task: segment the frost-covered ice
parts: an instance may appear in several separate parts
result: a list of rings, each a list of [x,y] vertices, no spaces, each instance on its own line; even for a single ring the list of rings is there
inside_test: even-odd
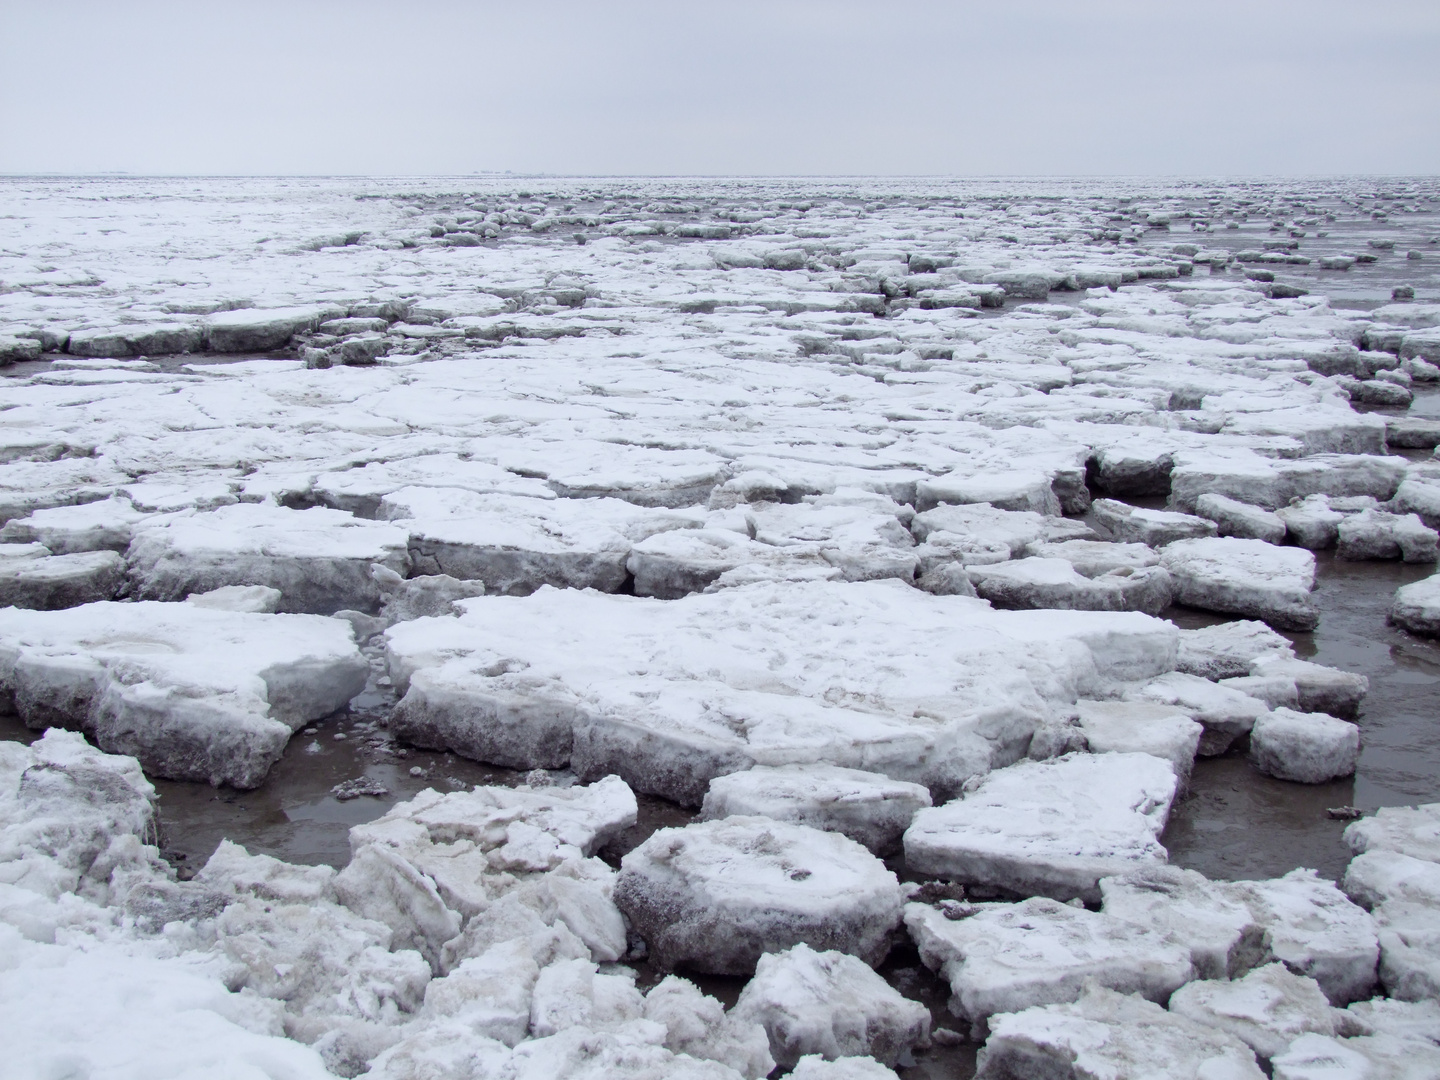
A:
[[[1392,622],[1415,634],[1440,637],[1440,573],[1424,580],[1398,587],[1390,615]]]
[[[890,951],[889,933],[901,919],[902,892],[894,874],[862,846],[842,835],[760,817],[734,817],[658,831],[624,858],[615,901],[645,940],[656,963],[666,969],[681,966],[708,973],[749,974],[763,953],[786,949],[803,942],[819,950],[838,949],[876,965]]]
[[[828,1059],[867,1056],[889,1065],[909,1056],[914,1047],[928,1044],[931,1018],[925,1006],[905,998],[858,958],[834,951],[818,951],[802,943],[788,950],[761,956],[754,977],[745,987],[731,1014],[739,1021],[761,1024],[768,1034],[772,1056],[782,1065],[792,1065],[805,1055],[816,1054]]]
[[[1099,879],[1166,862],[1167,854],[1159,840],[1179,783],[1171,763],[1146,753],[1070,754],[1049,761],[1026,761],[989,775],[952,802],[919,812],[904,837],[906,860],[912,870],[1019,895],[1099,900]]]
[[[772,1067],[765,1034],[678,978],[642,993],[623,963],[666,944],[621,915],[622,878],[595,856],[635,822],[634,789],[730,816],[695,827],[723,831],[764,813],[750,858],[781,896],[800,896],[822,851],[875,885],[798,901],[796,919],[838,902],[869,912],[847,942],[801,941],[878,956],[901,888],[851,835],[883,852],[918,808],[941,873],[983,890],[1105,900],[1104,917],[1159,935],[1207,977],[1243,974],[1262,946],[1343,1001],[1373,981],[1405,997],[1432,993],[1437,951],[1427,873],[1375,866],[1384,850],[1433,861],[1423,831],[1384,813],[1357,823],[1350,839],[1375,851],[1348,879],[1373,916],[1317,882],[1201,883],[1167,866],[1158,838],[1199,724],[1199,754],[1220,753],[1278,710],[1355,716],[1364,680],[1297,660],[1287,640],[1252,622],[1182,632],[1152,617],[1171,601],[1302,629],[1316,620],[1308,548],[1363,559],[1433,560],[1440,488],[1421,398],[1438,376],[1435,304],[1331,305],[1328,284],[1360,280],[1347,237],[1416,232],[1405,207],[1434,195],[1429,181],[1169,182],[778,180],[466,180],[15,180],[2,201],[27,244],[0,254],[0,545],[0,656],[5,696],[32,726],[67,724],[138,756],[152,774],[254,784],[298,725],[340,707],[373,676],[355,644],[387,627],[388,674],[402,700],[389,734],[498,765],[573,769],[579,786],[429,794],[358,828],[346,869],[298,868],[224,844],[191,882],[158,859],[138,767],[40,758],[85,754],[59,731],[19,756],[0,895],[0,920],[37,939],[5,950],[11,985],[35,989],[18,1022],[41,1071],[104,1074],[123,1052],[161,1072],[249,1068],[276,1075],[655,1077],[756,1080]],[[1140,1030],[1191,1076],[1202,1064],[1175,1018],[1098,1002],[1076,1024],[1124,1058]],[[1303,1037],[1401,1069],[1407,1036],[1377,1024],[1372,1034]],[[801,1058],[796,1078],[894,1076],[871,1058]],[[1066,1075],[1104,1057],[1072,1031],[1041,1056]],[[1423,587],[1407,587],[1396,624],[1427,631]],[[1162,711],[1171,735],[1099,721]],[[742,903],[725,935],[740,942],[761,923]],[[1297,246],[1279,250],[1266,230],[1283,214]],[[763,787],[777,769],[830,780]],[[1250,280],[1257,262],[1307,282]]]
[[[403,696],[393,725],[410,742],[514,767],[572,767],[585,778],[617,773],[637,789],[698,806],[712,778],[759,765],[817,763],[860,769],[923,785],[945,798],[971,777],[1013,762],[1024,753],[1034,730],[1053,705],[1172,669],[1176,631],[1170,624],[1135,613],[999,612],[976,600],[928,594],[899,582],[762,582],[671,601],[546,589],[529,596],[462,601],[460,618],[419,619],[386,632],[390,674]]]
[[[1257,618],[1284,629],[1307,630],[1318,624],[1319,612],[1309,594],[1314,590],[1315,560],[1309,552],[1291,548],[1279,548],[1259,540],[1226,538],[1179,539],[1164,550],[1160,563],[1173,577],[1175,602],[1206,610]]]
[[[1304,713],[1286,708],[1278,708],[1255,720],[1250,737],[1250,760],[1259,770],[1277,778],[1305,783],[1320,783],[1353,774],[1359,756],[1360,734],[1356,725],[1322,713]]]
[[[1013,1077],[1053,1077],[1057,1080],[1088,1080],[1092,1077],[1152,1077],[1179,1080],[1259,1080],[1263,1075],[1250,1049],[1233,1035],[1172,1013],[1141,997],[1106,989],[1103,984],[1090,984],[1076,1002],[1036,1007],[992,1017],[991,1033],[978,1059],[977,1080],[1008,1080]]]
[[[1328,1036],[1336,1034],[1336,1022],[1329,1002],[1315,980],[1292,974],[1282,964],[1274,963],[1258,968],[1236,981],[1196,981],[1178,989],[1167,1006],[1172,1013],[1227,1032],[1249,1045],[1263,1062],[1283,1053],[1294,1039],[1309,1032]]]
[[[761,766],[715,778],[708,787],[701,810],[703,820],[745,814],[799,823],[844,834],[880,855],[895,850],[917,811],[932,804],[929,792],[921,785],[890,779],[882,775],[828,765],[796,765],[788,766]]]
[[[70,727],[88,732],[104,750],[135,755],[147,769],[159,776],[253,787],[261,783],[295,729],[342,706],[363,689],[369,669],[344,622],[315,616],[258,614],[211,609],[187,603],[94,603],[61,611],[35,612],[14,608],[0,609],[1,683],[6,704],[31,728]]]
[[[1360,819],[1347,827],[1343,835],[1351,850],[1358,854],[1371,851],[1392,851],[1430,862],[1440,863],[1440,802],[1410,807],[1382,807],[1371,816]]]
[[[941,973],[953,989],[949,1007],[954,1014],[979,1026],[995,1013],[1009,1013],[1041,1005],[1075,1001],[1089,980],[1122,993],[1136,993],[1154,1001],[1163,1001],[1194,976],[1188,949],[1160,934],[1097,912],[1043,898],[1033,898],[1017,904],[983,904],[954,920],[937,908],[915,903],[906,906],[906,924],[925,964]]]

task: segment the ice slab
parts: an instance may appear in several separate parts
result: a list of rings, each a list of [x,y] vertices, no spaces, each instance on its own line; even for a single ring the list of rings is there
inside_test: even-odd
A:
[[[1141,570],[1158,565],[1159,556],[1150,546],[1139,543],[1119,543],[1082,539],[1031,542],[1025,549],[1027,554],[1045,559],[1063,559],[1071,563],[1077,572],[1087,577],[1098,578],[1116,570]]]
[[[1083,699],[1077,702],[1078,724],[1092,753],[1145,753],[1168,762],[1174,771],[1180,788],[1188,783],[1203,728],[1183,709],[1151,701],[1089,701]]]
[[[53,555],[39,544],[0,544],[0,607],[11,606],[28,609],[50,611],[101,601],[113,600],[122,591],[125,575],[124,559],[114,551],[90,551]]]
[[[1236,740],[1250,731],[1257,719],[1270,709],[1266,703],[1228,686],[1222,686],[1196,675],[1176,671],[1157,677],[1126,692],[1127,700],[1148,701],[1175,707],[1203,726],[1196,753],[1201,756],[1212,756],[1224,753]]]
[[[1440,863],[1440,802],[1409,807],[1382,807],[1371,816],[1359,820],[1346,827],[1343,837],[1352,851],[1358,854],[1370,851],[1392,851],[1431,862]]]
[[[1114,611],[1132,610],[1156,616],[1171,604],[1172,583],[1168,572],[1157,566],[1141,568],[1120,567],[1095,577],[1081,575],[1071,563],[1062,558],[1028,557],[996,564],[971,566],[967,571],[978,595],[1001,609],[1060,609]]]
[[[1196,981],[1178,989],[1167,1006],[1175,1014],[1235,1036],[1251,1048],[1263,1062],[1284,1053],[1294,1039],[1307,1032],[1328,1036],[1336,1035],[1336,1024],[1327,998],[1313,979],[1292,974],[1281,964],[1273,963],[1257,969],[1234,981]]]
[[[1429,636],[1440,636],[1440,573],[1431,577],[1397,588],[1389,618],[1393,623],[1414,634]]]
[[[1227,883],[1210,881],[1196,871],[1167,866],[1156,866],[1100,880],[1104,913],[1188,946],[1197,977],[1207,979],[1237,978],[1267,956],[1263,929]]]
[[[1274,1080],[1347,1080],[1351,1077],[1367,1080],[1372,1077],[1394,1078],[1398,1080],[1425,1080],[1440,1070],[1440,1051],[1425,1043],[1382,1035],[1339,1039],[1317,1034],[1306,1034],[1295,1039],[1285,1053],[1276,1056],[1272,1061]]]
[[[167,518],[140,527],[127,555],[138,596],[144,599],[174,600],[227,585],[262,585],[281,590],[283,611],[328,614],[340,609],[368,609],[377,605],[381,596],[369,569],[377,563],[403,575],[408,572],[407,534],[392,525],[355,518],[348,513],[319,507],[299,511],[266,504],[236,504],[206,512]]]
[[[747,1080],[760,1080],[774,1069],[775,1061],[770,1052],[769,1038],[762,1023],[742,1018],[734,1009],[727,1015],[719,1000],[702,993],[691,981],[669,974],[645,995],[645,1019],[666,1026],[665,1047],[675,1053],[719,1062],[734,1069]]]
[[[1017,904],[981,904],[954,920],[935,907],[916,903],[906,905],[905,922],[925,964],[946,978],[952,989],[950,1012],[980,1026],[996,1013],[1010,1013],[1038,1006],[1076,1001],[1088,980],[1123,993],[1135,993],[1160,1002],[1193,977],[1188,949],[1150,931],[1097,912],[1043,898],[1033,898]]]
[[[932,596],[899,583],[779,583],[730,589],[668,601],[543,589],[527,598],[492,597],[460,602],[460,619],[418,619],[387,631],[389,671],[403,697],[395,719],[396,733],[418,745],[449,748],[472,758],[526,768],[571,765],[585,777],[616,772],[638,789],[698,806],[711,778],[753,766],[816,763],[876,772],[950,795],[969,777],[1018,759],[1051,700],[1071,701],[1089,686],[1100,692],[1119,679],[1143,678],[1173,667],[1174,627],[1136,613],[996,612],[974,599]]]
[[[1346,518],[1337,525],[1337,556],[1349,560],[1379,560],[1400,559],[1407,563],[1434,563],[1437,558],[1437,542],[1440,538],[1435,529],[1427,527],[1416,514],[1395,514],[1378,510],[1365,510]]]
[[[1046,761],[1026,761],[988,775],[955,801],[919,812],[904,838],[907,865],[917,871],[1012,894],[1100,900],[1099,879],[1166,862],[1167,854],[1159,842],[1178,785],[1170,762],[1141,753],[1073,754]]]
[[[1286,537],[1287,527],[1285,522],[1271,511],[1217,494],[1200,495],[1195,504],[1196,514],[1215,522],[1220,536],[1262,540],[1272,544],[1281,544]]]
[[[87,551],[110,550],[123,553],[131,542],[134,526],[151,515],[137,509],[128,498],[110,498],[82,504],[37,510],[27,517],[11,519],[0,531],[0,543],[40,543],[56,555]]]
[[[1333,1005],[1342,1006],[1368,996],[1374,987],[1378,954],[1375,921],[1362,909],[1351,903],[1333,883],[1319,878],[1314,870],[1298,869],[1274,880],[1236,882],[1233,893],[1249,906],[1256,921],[1268,931],[1271,954],[1293,972],[1315,978]]]
[[[990,1036],[977,1059],[977,1080],[1007,1080],[1011,1077],[1052,1077],[1056,1080],[1088,1080],[1092,1077],[1161,1077],[1179,1080],[1257,1080],[1264,1076],[1250,1049],[1233,1035],[1177,1015],[1132,994],[1117,993],[1091,983],[1074,1003],[1045,1005],[993,1017]]]
[[[1355,724],[1321,713],[1304,713],[1286,708],[1278,708],[1255,720],[1250,739],[1250,760],[1262,772],[1281,779],[1305,783],[1321,783],[1355,773],[1360,743],[1359,730]]]
[[[794,1065],[802,1056],[817,1054],[827,1059],[866,1056],[891,1066],[928,1041],[931,1018],[925,1006],[902,996],[860,959],[840,952],[814,950],[802,942],[787,950],[760,956],[754,977],[746,985],[731,1014],[738,1020],[761,1024],[768,1035],[772,1057],[781,1065]]]
[[[1440,864],[1396,852],[1378,848],[1362,852],[1349,863],[1341,883],[1342,889],[1351,900],[1368,910],[1395,901],[1440,907]]]
[[[1094,519],[1118,541],[1142,543],[1154,548],[1164,547],[1179,540],[1217,536],[1217,526],[1213,521],[1187,514],[1139,508],[1114,500],[1100,499],[1093,504]]]
[[[889,950],[889,934],[901,918],[902,895],[897,879],[875,856],[845,836],[759,817],[736,817],[660,830],[624,857],[615,900],[648,946],[655,963],[666,969],[681,966],[710,973],[749,974],[764,953],[784,950],[802,942],[820,950],[837,949],[876,965]]]
[[[1213,680],[1248,676],[1251,672],[1251,663],[1259,656],[1276,653],[1293,658],[1293,648],[1289,640],[1262,622],[1251,620],[1237,620],[1197,629],[1180,631],[1177,671]]]
[[[252,614],[207,609],[188,604],[106,602],[52,612],[0,609],[1,680],[21,718],[31,727],[78,727],[109,752],[134,754],[150,772],[163,777],[253,787],[261,782],[295,729],[344,705],[363,689],[369,670],[345,623],[317,616]]]
[[[880,774],[816,764],[812,765],[762,766],[714,778],[708,787],[701,810],[701,818],[707,820],[739,815],[761,816],[804,824],[818,829],[842,833],[881,856],[899,848],[902,835],[918,810],[931,805],[931,794],[921,785],[894,780]]]
[[[1178,540],[1166,549],[1160,561],[1173,577],[1176,602],[1201,609],[1258,618],[1283,629],[1312,630],[1319,620],[1319,612],[1311,598],[1315,577],[1314,555],[1300,549],[1278,548],[1262,541],[1225,538]]]
[[[1294,682],[1300,709],[1347,718],[1354,717],[1370,686],[1366,676],[1274,653],[1257,657],[1251,662],[1250,675],[1264,678],[1286,679]]]

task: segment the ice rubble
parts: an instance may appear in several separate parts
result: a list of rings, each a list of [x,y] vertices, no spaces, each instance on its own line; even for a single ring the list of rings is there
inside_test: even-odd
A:
[[[50,613],[0,608],[0,702],[32,728],[67,727],[86,731],[106,751],[134,754],[148,770],[160,776],[252,787],[261,783],[296,728],[343,706],[364,688],[369,669],[345,623],[316,616],[259,614],[219,610],[192,604],[144,603],[95,603]]]
[[[1363,315],[1243,274],[1257,259],[1292,274],[1314,253],[1332,276],[1355,264],[1330,241],[1307,235],[1302,253],[1240,251],[1283,202],[1274,184],[1197,193],[1159,184],[1137,205],[1122,184],[1033,204],[944,181],[922,196],[879,181],[815,184],[545,181],[523,195],[486,179],[466,193],[379,181],[361,201],[345,183],[221,182],[227,195],[260,203],[275,244],[236,246],[236,226],[167,181],[150,186],[146,214],[36,181],[10,193],[49,261],[0,256],[0,361],[27,365],[5,388],[6,434],[0,445],[0,540],[45,545],[26,560],[92,592],[24,586],[38,607],[111,599],[126,587],[218,619],[240,609],[344,612],[365,634],[389,621],[392,676],[407,698],[398,725],[417,740],[523,766],[569,764],[592,780],[616,769],[639,787],[693,804],[773,768],[857,769],[952,800],[976,776],[1077,745],[1106,749],[1105,733],[1067,723],[1079,701],[1172,707],[1204,727],[1199,751],[1213,753],[1268,715],[1259,705],[1352,716],[1365,686],[1296,661],[1285,640],[1236,623],[1178,635],[1136,614],[993,610],[967,596],[972,581],[1000,604],[1161,609],[1163,572],[1182,602],[1300,624],[1311,619],[1303,574],[1186,564],[1167,529],[1217,530],[1224,553],[1251,535],[1360,558],[1433,558],[1434,474],[1384,450],[1434,441],[1423,423],[1353,409],[1434,377],[1433,304],[1395,304]],[[504,838],[450,840],[402,813],[359,847],[345,881],[221,850],[198,886],[158,876],[131,898],[128,919],[198,916],[223,897],[231,951],[331,934],[315,985],[244,1015],[265,1033],[233,1056],[291,1052],[267,1037],[289,1024],[336,1066],[399,1079],[440,1069],[522,1075],[762,1075],[756,1033],[675,980],[643,997],[612,964],[632,947],[586,843],[524,832],[533,809],[489,804],[483,815],[516,814]],[[1262,923],[1294,966],[1312,965],[1342,998],[1364,965],[1364,925],[1346,940],[1328,894],[1276,900],[1289,886],[1204,887],[1147,857],[1110,863],[1105,913],[1180,932],[1145,896],[1191,913],[1188,956],[1238,975]],[[1410,995],[1432,969],[1427,909],[1363,866],[1351,876],[1376,895],[1381,982]],[[171,659],[90,657],[116,690],[191,680],[204,630]],[[1101,543],[1078,521],[1091,494],[1169,497],[1165,512],[1102,502],[1095,518],[1156,547]],[[301,358],[176,365],[107,358],[199,349],[285,352]],[[100,206],[127,226],[124,257],[81,238],[74,217]],[[1397,1063],[1404,1038],[1378,1033],[1303,1045]],[[1085,1016],[1123,1046],[1154,1014],[1095,1005]],[[890,1075],[874,1061],[803,1059],[795,1075]],[[545,590],[545,584],[664,596],[715,590],[666,603]],[[285,979],[257,948],[248,980],[277,989]],[[279,709],[267,685],[239,711],[252,720]],[[24,902],[31,926],[55,925],[59,907]],[[223,1019],[206,1038],[239,1048],[242,1029]],[[1361,201],[1347,185],[1313,184],[1314,198]],[[1277,1075],[1301,1075],[1304,1049],[1277,1058]],[[825,797],[805,788],[787,804],[817,814]],[[1044,859],[1064,865],[1066,838],[1050,832]],[[212,974],[183,993],[220,1003]],[[324,1013],[335,994],[374,1015]],[[1158,829],[1137,827],[1124,842],[1146,852]],[[127,586],[105,553],[129,553]],[[1189,221],[1198,245],[1164,242]],[[872,842],[902,826],[886,812]],[[210,679],[201,700],[234,692]],[[295,1075],[320,1065],[303,1050]]]

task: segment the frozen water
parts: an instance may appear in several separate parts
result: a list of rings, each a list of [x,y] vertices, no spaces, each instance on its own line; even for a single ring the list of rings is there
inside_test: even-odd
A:
[[[1209,881],[1196,871],[1167,866],[1156,866],[1100,880],[1104,913],[1187,945],[1198,978],[1221,979],[1238,977],[1265,957],[1264,932],[1247,906],[1226,883]]]
[[[1257,969],[1235,981],[1196,981],[1178,989],[1167,1006],[1172,1013],[1226,1032],[1246,1043],[1265,1062],[1283,1053],[1294,1039],[1307,1032],[1329,1036],[1337,1033],[1331,1005],[1314,980],[1293,974],[1276,962]]]
[[[1145,753],[1070,754],[1049,761],[1027,761],[988,775],[952,802],[919,812],[903,838],[907,863],[912,870],[1015,895],[1099,901],[1099,879],[1166,862],[1167,854],[1157,839],[1165,826],[1178,783],[1172,763]]]
[[[1263,1075],[1248,1047],[1233,1035],[1165,1011],[1157,1005],[1131,994],[1117,993],[1092,982],[1075,1002],[1037,1007],[993,1017],[991,1033],[978,1059],[978,1080],[1007,1080],[1011,1077],[1045,1076],[1065,1080],[1087,1080],[1091,1077],[1151,1076],[1179,1080],[1259,1080]]]
[[[674,829],[662,829],[625,856],[616,890],[616,902],[647,943],[655,962],[665,968],[680,966],[709,973],[749,974],[763,953],[783,950],[802,942],[818,949],[838,948],[875,965],[890,951],[889,933],[900,920],[902,896],[898,880],[877,858],[846,836],[761,817],[733,817]]]
[[[715,778],[707,790],[701,810],[702,820],[748,814],[801,823],[815,828],[842,833],[880,855],[894,852],[918,810],[931,805],[930,793],[921,785],[889,779],[883,775],[825,765],[795,765],[791,766],[761,766]]]
[[[1382,807],[1373,814],[1346,827],[1344,838],[1352,851],[1358,854],[1371,851],[1392,851],[1430,862],[1440,863],[1440,802],[1411,807]]]
[[[1314,557],[1310,553],[1292,548],[1278,548],[1263,541],[1229,538],[1178,539],[1163,552],[1160,564],[1172,574],[1175,602],[1212,611],[1258,618],[1282,629],[1312,630],[1320,616],[1310,595],[1314,587],[1315,571]]]
[[[1123,993],[1136,993],[1161,1002],[1194,977],[1188,949],[1157,932],[1099,913],[1040,897],[1014,904],[982,904],[956,920],[928,905],[913,903],[906,907],[906,924],[927,966],[939,971],[952,987],[950,1010],[978,1026],[997,1013],[1010,1013],[1040,1005],[1075,1001],[1090,980]]]
[[[731,1015],[740,1020],[761,1024],[768,1034],[772,1056],[782,1065],[792,1065],[805,1055],[816,1054],[828,1059],[865,1055],[892,1066],[929,1040],[930,1014],[922,1004],[905,998],[858,958],[834,951],[818,952],[801,943],[786,951],[760,956],[754,978],[746,985]]]
[[[134,754],[147,769],[161,776],[253,787],[261,783],[295,729],[344,705],[364,688],[368,668],[345,623],[316,616],[259,614],[209,609],[191,604],[143,603],[98,603],[51,613],[0,608],[1,681],[15,711],[31,728],[74,727],[91,734],[103,749]]]
[[[1418,582],[1403,586],[1397,589],[1390,617],[1393,622],[1414,634],[1440,637],[1440,573]]]
[[[1188,710],[1146,701],[1128,702],[1080,700],[1077,704],[1078,724],[1092,753],[1145,753],[1169,762],[1181,789],[1188,782],[1203,729],[1190,716]]]
[[[1250,759],[1259,770],[1280,779],[1308,783],[1321,783],[1354,773],[1359,752],[1360,734],[1356,725],[1322,713],[1304,713],[1282,707],[1259,717],[1252,728],[1250,740]]]

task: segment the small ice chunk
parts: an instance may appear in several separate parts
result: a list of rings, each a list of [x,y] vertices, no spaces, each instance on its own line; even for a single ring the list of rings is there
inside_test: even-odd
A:
[[[1167,1007],[1173,1013],[1233,1035],[1251,1047],[1263,1062],[1283,1053],[1294,1039],[1307,1032],[1329,1036],[1337,1033],[1331,1006],[1316,981],[1290,973],[1281,963],[1270,963],[1235,981],[1211,980],[1191,982],[1173,994]]]
[[[1250,620],[1235,620],[1191,630],[1180,629],[1176,670],[1214,681],[1249,675],[1251,663],[1258,657],[1272,652],[1293,658],[1293,647],[1289,640],[1262,622]]]
[[[605,1029],[643,1018],[644,1002],[632,979],[622,975],[599,974],[596,963],[583,959],[557,961],[541,969],[532,992],[529,1028],[533,1037],[542,1038],[569,1028]]]
[[[995,1013],[1010,1013],[1040,1005],[1075,1001],[1088,979],[1123,993],[1138,993],[1151,1000],[1163,1001],[1194,976],[1188,949],[1159,934],[1101,913],[1043,898],[1033,898],[1017,904],[980,904],[967,916],[953,920],[934,907],[913,902],[906,907],[906,924],[926,966],[941,973],[952,987],[951,1012],[979,1026]]]
[[[1293,680],[1297,688],[1299,708],[1305,711],[1326,713],[1336,717],[1349,718],[1356,715],[1360,702],[1369,690],[1368,677],[1339,669],[1280,655],[1264,655],[1252,661],[1250,675],[1264,677],[1276,677]]]
[[[901,917],[902,894],[897,878],[872,854],[846,836],[759,817],[733,817],[660,830],[624,857],[615,893],[616,902],[648,945],[652,958],[662,969],[684,965],[700,972],[748,974],[762,954],[804,942],[818,948],[837,948],[875,964],[889,951],[889,933]]]
[[[1292,500],[1291,504],[1276,511],[1276,515],[1286,527],[1288,539],[1299,547],[1314,550],[1321,550],[1333,547],[1337,543],[1339,526],[1346,518],[1346,514],[1338,510],[1332,509],[1328,497],[1320,493]]]
[[[1381,1034],[1404,1040],[1423,1042],[1440,1047],[1440,1001],[1406,1002],[1383,998],[1376,998],[1354,1003],[1345,1009],[1350,1016],[1346,1021],[1360,1026],[1363,1034]]]
[[[1111,611],[1132,610],[1157,615],[1170,605],[1172,589],[1169,573],[1157,566],[1137,569],[1122,567],[1093,578],[1082,575],[1066,560],[1059,558],[1025,557],[1017,560],[969,567],[968,573],[978,595],[1000,608],[1021,609],[1058,609]]]
[[[1220,536],[1261,540],[1273,544],[1281,544],[1286,536],[1286,524],[1278,515],[1271,511],[1218,494],[1206,494],[1197,498],[1195,506],[1197,515],[1215,522]]]
[[[540,970],[527,943],[522,938],[492,946],[480,956],[466,959],[443,977],[432,980],[426,988],[422,1015],[426,1018],[454,1017],[461,1019],[478,1034],[513,1047],[526,1037],[530,1026],[532,995]]]
[[[769,1037],[771,1054],[780,1065],[793,1065],[804,1055],[818,1054],[828,1059],[866,1055],[892,1067],[915,1047],[928,1043],[931,1016],[923,1004],[904,998],[866,964],[854,957],[835,951],[818,952],[801,942],[787,951],[760,956],[754,978],[747,984],[731,1014],[734,1018],[762,1024]]]
[[[691,981],[669,974],[645,995],[645,1020],[663,1024],[666,1030],[665,1047],[675,1053],[719,1062],[732,1068],[747,1080],[760,1080],[776,1067],[766,1030],[758,1021],[745,1019],[734,1011],[727,1015],[719,1001],[703,993]]]
[[[1392,851],[1431,862],[1440,863],[1440,802],[1408,807],[1382,807],[1373,815],[1354,822],[1345,829],[1343,837],[1352,851],[1358,854],[1369,851]]]
[[[1395,998],[1412,1001],[1440,999],[1440,909],[1432,902],[1418,903],[1406,900],[1393,900],[1375,909],[1374,916],[1377,924],[1380,950],[1379,976],[1386,993]]]
[[[1174,580],[1176,602],[1210,611],[1256,617],[1282,629],[1312,630],[1319,620],[1319,612],[1310,596],[1315,582],[1315,559],[1310,552],[1294,548],[1282,548],[1256,540],[1214,537],[1201,539],[1183,539],[1171,544],[1162,555],[1160,564],[1169,570]]]
[[[1159,842],[1178,785],[1172,764],[1149,754],[1119,753],[1094,755],[1077,753],[1046,761],[1025,761],[983,777],[964,795],[944,805],[919,811],[904,838],[907,865],[914,871],[1012,894],[1099,901],[1099,879],[1166,862],[1167,854]]]
[[[1238,882],[1233,885],[1234,894],[1248,905],[1256,921],[1269,932],[1271,954],[1293,971],[1316,979],[1333,1005],[1341,1006],[1368,996],[1374,986],[1378,953],[1375,921],[1362,909],[1350,902],[1333,883],[1319,878],[1314,870],[1297,869],[1277,879]]]
[[[1303,713],[1287,708],[1279,708],[1256,719],[1251,733],[1250,761],[1262,772],[1280,779],[1306,783],[1320,783],[1354,774],[1359,754],[1359,729],[1355,724],[1321,713]]]
[[[922,785],[890,779],[884,775],[827,765],[792,765],[784,766],[761,766],[712,779],[701,809],[702,821],[738,815],[755,815],[804,824],[818,829],[842,833],[880,855],[895,850],[917,811],[931,805],[931,795]]]
[[[1145,701],[1081,701],[1076,704],[1080,728],[1092,753],[1146,753],[1169,762],[1175,772],[1178,783],[1183,787],[1189,779],[1203,729],[1186,711],[1167,705]]]
[[[1176,671],[1158,677],[1127,692],[1126,699],[1134,701],[1151,701],[1178,708],[1204,727],[1196,752],[1201,756],[1212,756],[1224,753],[1236,739],[1248,733],[1257,719],[1268,711],[1267,703],[1227,686],[1222,686],[1201,677]]]
[[[1248,906],[1235,896],[1227,883],[1211,882],[1196,871],[1168,866],[1158,866],[1100,880],[1104,913],[1187,945],[1197,976],[1206,979],[1235,978],[1261,961],[1266,953],[1263,928],[1257,923]]]
[[[1389,617],[1392,622],[1413,634],[1429,636],[1440,636],[1440,573],[1430,577],[1398,588]]]
[[[1116,500],[1102,499],[1093,503],[1095,518],[1117,541],[1142,543],[1154,548],[1164,547],[1177,541],[1196,538],[1215,537],[1218,531],[1215,523],[1204,518],[1182,513],[1137,508]]]
[[[184,601],[195,606],[215,610],[261,613],[275,613],[282,597],[280,590],[261,585],[229,585],[201,593],[191,593]]]
[[[1416,514],[1395,514],[1378,510],[1367,510],[1347,518],[1338,525],[1337,555],[1344,560],[1383,560],[1400,559],[1407,563],[1434,563],[1437,559],[1437,544],[1440,534],[1425,525]]]
[[[211,888],[237,894],[248,894],[260,899],[283,903],[312,904],[322,901],[336,902],[334,885],[335,870],[327,865],[308,866],[286,862],[264,854],[251,854],[244,847],[224,838],[194,880]]]
[[[977,1059],[977,1080],[1043,1077],[1047,1080],[1091,1080],[1095,1078],[1147,1078],[1183,1080],[1260,1080],[1264,1076],[1248,1047],[1229,1033],[1194,1022],[1132,994],[1116,993],[1092,982],[1073,1003],[1051,1004],[993,1017],[990,1036]]]

